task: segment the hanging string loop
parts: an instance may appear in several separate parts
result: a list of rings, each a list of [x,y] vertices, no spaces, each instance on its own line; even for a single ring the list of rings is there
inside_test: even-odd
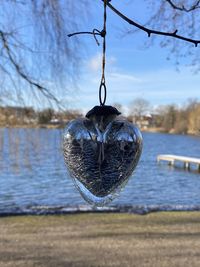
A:
[[[104,19],[103,30],[101,31],[101,35],[103,39],[103,43],[102,60],[102,75],[99,90],[99,101],[101,106],[105,105],[107,94],[106,82],[105,77],[105,73],[106,55],[106,30],[107,12],[106,7],[107,9],[107,0],[103,0],[104,2]],[[102,89],[104,90],[103,97],[102,96]]]
[[[99,89],[99,101],[101,106],[104,106],[106,101],[107,94],[107,90],[105,82],[101,82]],[[103,88],[103,92],[102,91]],[[103,93],[103,97],[102,94]]]

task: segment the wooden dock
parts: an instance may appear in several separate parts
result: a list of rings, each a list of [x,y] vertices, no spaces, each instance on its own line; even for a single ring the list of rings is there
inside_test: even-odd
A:
[[[189,170],[190,170],[191,166],[191,164],[193,164],[197,165],[199,173],[200,171],[200,158],[187,157],[183,156],[173,155],[165,155],[161,154],[163,155],[158,155],[157,158],[157,162],[163,161],[167,161],[169,165],[173,166],[174,165],[176,161],[183,162],[183,165],[184,169]]]

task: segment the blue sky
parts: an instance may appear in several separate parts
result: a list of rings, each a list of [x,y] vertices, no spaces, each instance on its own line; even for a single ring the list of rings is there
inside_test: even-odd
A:
[[[133,29],[117,16],[108,9],[107,34],[107,53],[106,76],[108,95],[106,104],[119,103],[126,107],[136,98],[141,97],[146,99],[154,106],[172,103],[179,105],[185,103],[188,98],[198,98],[200,101],[200,93],[199,89],[200,81],[200,74],[194,74],[190,67],[186,66],[188,62],[181,59],[180,64],[179,71],[176,70],[175,61],[171,54],[171,60],[166,60],[169,54],[169,50],[159,47],[159,41],[149,48],[145,48],[144,42],[149,42],[146,34],[142,32],[134,34],[125,34],[126,30]],[[98,91],[101,75],[101,56],[102,46],[97,46],[92,36],[84,36],[75,37],[85,44],[86,54],[80,68],[81,74],[79,82],[79,89],[75,97],[71,97],[71,104],[73,108],[78,108],[82,107],[82,110],[86,110],[98,104]],[[149,11],[142,2],[136,0],[132,2],[127,0],[121,1],[112,0],[112,4],[131,18],[139,22],[143,23],[148,20]],[[103,11],[103,7],[100,1],[93,1],[89,18],[86,24],[79,30],[91,30],[94,28],[102,29]],[[200,49],[200,48],[193,48],[191,44],[191,49]],[[73,37],[69,40],[73,43]],[[188,45],[183,42],[183,46]]]

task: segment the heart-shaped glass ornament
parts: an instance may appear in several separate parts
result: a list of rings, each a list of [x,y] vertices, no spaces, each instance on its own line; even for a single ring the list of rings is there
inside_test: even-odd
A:
[[[68,172],[84,199],[95,206],[103,206],[111,201],[121,190],[125,185],[132,174],[139,160],[142,149],[142,137],[140,131],[136,126],[124,119],[117,119],[117,117],[120,113],[117,109],[111,106],[96,106],[86,114],[86,118],[76,119],[68,123],[65,130],[63,138],[63,143],[64,157]]]

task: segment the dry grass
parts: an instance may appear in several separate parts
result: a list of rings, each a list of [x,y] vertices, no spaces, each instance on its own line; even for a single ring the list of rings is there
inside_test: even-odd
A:
[[[82,266],[86,267],[109,266],[134,266],[141,267],[145,266],[160,267],[173,267],[175,266],[200,267],[200,213],[194,212],[167,212],[165,213],[157,213],[144,216],[125,214],[86,214],[59,216],[28,216],[0,218],[0,267],[31,267],[35,266],[62,267],[72,266],[75,267]]]

